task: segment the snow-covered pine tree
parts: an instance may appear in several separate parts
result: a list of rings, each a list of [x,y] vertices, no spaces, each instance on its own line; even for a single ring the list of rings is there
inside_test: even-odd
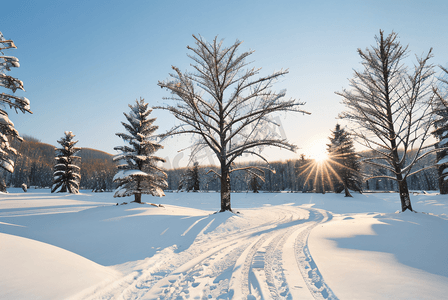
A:
[[[158,162],[165,162],[165,160],[154,155],[155,152],[164,147],[155,141],[153,134],[159,127],[152,125],[157,118],[147,119],[153,109],[148,109],[148,103],[144,103],[144,99],[141,99],[133,105],[129,105],[132,111],[128,114],[124,113],[129,124],[122,122],[122,124],[129,133],[115,133],[130,145],[114,147],[114,149],[122,152],[114,156],[113,160],[119,162],[118,171],[114,177],[114,181],[118,186],[113,197],[124,197],[134,195],[135,199],[134,202],[141,203],[141,194],[148,194],[161,197],[165,195],[163,191],[168,185],[166,179],[167,175],[161,168],[157,166]]]
[[[79,186],[81,178],[80,173],[80,167],[79,167],[81,158],[75,155],[82,149],[74,147],[78,141],[72,141],[75,136],[71,131],[64,131],[65,136],[57,141],[61,146],[60,148],[55,149],[56,158],[55,156],[54,175],[54,179],[51,193],[59,192],[79,193]]]
[[[200,190],[199,166],[199,165],[198,161],[194,163],[192,168],[188,168],[181,178],[178,189],[180,190],[183,189],[187,190],[187,192],[191,191],[196,192]]]
[[[6,111],[0,108],[0,167],[5,170],[11,173],[14,171],[14,162],[10,156],[18,153],[11,145],[10,142],[12,138],[22,141],[22,140],[12,121],[10,120]],[[12,40],[6,40],[0,31],[0,87],[10,89],[14,94],[18,88],[24,91],[23,82],[16,78],[5,75],[6,71],[10,71],[12,67],[20,67],[19,61],[16,57],[8,56],[4,56],[3,50],[13,48],[17,48]],[[16,112],[19,110],[23,113],[27,112],[32,113],[30,109],[30,103],[28,98],[11,95],[4,93],[0,93],[0,105],[7,107],[14,108]],[[6,191],[3,180],[0,180],[0,191]]]
[[[435,130],[431,133],[436,137],[437,141],[435,148],[440,149],[436,154],[436,163],[438,174],[439,189],[441,194],[448,194],[448,149],[446,149],[448,146],[448,69],[441,67],[446,76],[439,78],[441,85],[439,89],[434,89],[435,95],[435,99],[433,108],[433,112],[436,116],[436,120],[434,124]]]
[[[336,124],[335,128],[330,137],[330,144],[327,144],[331,167],[332,167],[336,176],[332,176],[334,188],[337,193],[339,193],[344,189],[346,197],[351,197],[349,190],[361,191],[362,183],[360,173],[360,165],[358,160],[359,156],[354,149],[353,141],[349,134],[338,124]]]

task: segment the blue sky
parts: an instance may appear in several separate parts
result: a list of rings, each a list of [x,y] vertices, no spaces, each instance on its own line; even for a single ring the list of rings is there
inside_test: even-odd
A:
[[[4,52],[19,58],[22,67],[7,73],[22,80],[27,91],[16,94],[30,98],[33,115],[9,114],[20,133],[34,136],[43,142],[55,145],[65,130],[73,131],[79,141],[78,146],[98,149],[114,154],[113,147],[123,143],[114,133],[123,131],[124,112],[128,112],[128,104],[142,97],[153,106],[165,103],[162,98],[170,94],[157,86],[157,81],[167,79],[172,64],[186,71],[191,61],[187,56],[186,46],[194,44],[191,34],[199,34],[211,41],[217,34],[228,45],[238,39],[244,41],[241,50],[256,50],[249,58],[254,67],[262,67],[261,76],[282,68],[291,71],[275,85],[274,90],[287,89],[287,96],[306,101],[304,109],[312,113],[309,117],[298,114],[279,115],[288,140],[301,147],[296,154],[284,151],[270,150],[266,152],[269,160],[296,158],[301,152],[309,156],[327,142],[327,138],[337,122],[337,114],[344,110],[341,100],[334,92],[348,86],[348,78],[352,77],[353,69],[361,69],[360,60],[356,50],[374,44],[374,36],[382,29],[388,34],[393,30],[398,33],[402,44],[409,44],[410,53],[420,55],[434,47],[433,64],[448,65],[448,1],[206,1],[3,1],[1,10],[0,29],[6,38],[14,40],[18,48]],[[171,165],[179,150],[188,146],[190,138],[167,140],[161,156],[169,158]],[[175,121],[174,117],[163,111],[153,111],[161,131],[168,130]]]

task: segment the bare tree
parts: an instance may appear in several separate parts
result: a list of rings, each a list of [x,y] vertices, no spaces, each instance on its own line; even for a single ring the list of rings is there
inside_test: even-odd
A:
[[[385,38],[380,29],[380,35],[375,37],[376,45],[363,51],[358,49],[364,69],[362,72],[355,71],[354,78],[350,80],[350,89],[335,93],[343,97],[343,102],[348,110],[340,114],[340,118],[349,120],[358,125],[353,131],[353,134],[361,144],[372,150],[376,155],[362,160],[377,167],[389,170],[395,176],[379,175],[373,175],[366,179],[381,177],[396,180],[398,184],[402,211],[412,208],[406,178],[426,168],[415,170],[415,163],[436,149],[426,151],[431,145],[426,144],[432,122],[431,105],[433,99],[432,86],[433,65],[428,64],[428,60],[432,57],[432,48],[425,56],[418,58],[411,72],[404,66],[403,59],[408,55],[407,46],[403,47],[397,39],[397,34],[393,32]]]
[[[254,52],[252,50],[238,55],[237,51],[242,42],[237,41],[229,47],[223,47],[222,40],[218,42],[217,37],[210,43],[193,35],[197,47],[186,47],[195,54],[188,56],[194,61],[193,68],[195,73],[183,72],[173,66],[174,74],[170,74],[171,79],[157,83],[161,88],[165,88],[171,92],[173,96],[167,99],[175,100],[175,104],[155,108],[169,110],[181,123],[167,132],[164,136],[169,136],[181,134],[193,134],[199,137],[193,151],[197,152],[207,147],[211,149],[219,160],[221,171],[219,175],[221,182],[221,211],[231,211],[230,194],[230,172],[245,170],[261,178],[264,173],[260,167],[249,166],[245,167],[232,167],[236,158],[244,154],[253,154],[266,161],[260,153],[260,147],[271,146],[295,151],[296,146],[268,132],[263,134],[260,130],[264,126],[270,125],[274,122],[269,116],[276,112],[294,111],[310,114],[298,108],[304,104],[293,99],[285,99],[286,91],[276,92],[271,90],[273,83],[280,77],[289,72],[281,70],[268,76],[252,79],[259,74],[260,69],[252,68],[246,69],[247,63],[246,58]]]

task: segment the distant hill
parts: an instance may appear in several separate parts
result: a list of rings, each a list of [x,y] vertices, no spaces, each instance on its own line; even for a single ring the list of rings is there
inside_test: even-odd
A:
[[[105,160],[103,159],[110,160],[111,160],[113,156],[114,155],[109,154],[109,153],[94,149],[88,148],[81,148],[83,149],[79,152],[79,156],[84,160],[89,160],[100,159]]]
[[[18,151],[19,155],[15,158],[15,170],[13,174],[6,174],[6,172],[2,172],[2,178],[6,178],[6,185],[9,186],[19,187],[24,183],[29,186],[48,187],[52,186],[53,174],[53,168],[55,153],[55,146],[44,143],[34,137],[23,135],[24,142],[20,142],[16,140],[12,142],[14,148]],[[102,151],[89,148],[82,148],[78,154],[81,158],[81,188],[92,189],[98,188],[107,189],[112,189],[112,179],[116,169],[115,163],[112,160],[112,155]]]
[[[15,148],[21,155],[25,156],[34,160],[42,160],[52,165],[54,160],[55,154],[55,146],[49,144],[43,143],[39,140],[33,137],[28,136],[24,135],[24,142],[13,142]],[[113,155],[106,152],[94,149],[88,148],[81,148],[81,150],[78,154],[81,158],[87,162],[98,159],[104,160],[108,160],[112,161]]]

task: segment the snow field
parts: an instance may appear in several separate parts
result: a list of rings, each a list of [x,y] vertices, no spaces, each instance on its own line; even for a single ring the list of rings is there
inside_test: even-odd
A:
[[[119,278],[120,273],[110,268],[104,267],[69,251],[41,242],[7,234],[0,233],[0,263],[1,267],[0,278],[0,299],[60,299],[72,296],[80,291],[102,282],[111,282]]]
[[[47,299],[58,299],[70,297],[74,299],[439,299],[448,293],[448,259],[443,250],[448,248],[448,200],[446,196],[431,194],[414,194],[412,198],[414,209],[428,213],[392,213],[400,207],[397,193],[354,194],[354,198],[345,198],[341,195],[327,194],[277,193],[270,194],[232,193],[232,204],[238,214],[226,213],[213,214],[219,206],[219,193],[168,193],[164,198],[143,197],[143,201],[164,204],[160,208],[145,204],[115,205],[117,201],[125,201],[129,198],[113,198],[111,193],[82,193],[78,195],[55,195],[46,190],[30,190],[26,194],[17,189],[0,196],[0,257],[2,268],[0,272],[0,299],[29,299],[30,295]]]
[[[325,282],[330,286],[339,299],[446,299],[448,291],[448,258],[442,249],[448,248],[448,220],[420,213],[404,212],[406,213],[386,214],[373,213],[350,215],[335,215],[332,221],[316,227],[310,236],[309,244],[313,257],[318,264],[320,272],[324,274]]]

